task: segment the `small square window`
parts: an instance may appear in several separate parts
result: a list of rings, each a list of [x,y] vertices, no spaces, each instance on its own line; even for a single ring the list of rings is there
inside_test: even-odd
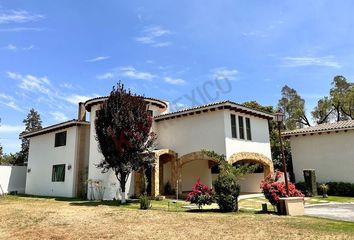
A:
[[[66,144],[67,133],[65,130],[64,132],[60,132],[55,134],[55,147],[65,146]]]
[[[52,182],[64,182],[65,180],[65,164],[61,164],[59,165],[53,165],[52,172]]]

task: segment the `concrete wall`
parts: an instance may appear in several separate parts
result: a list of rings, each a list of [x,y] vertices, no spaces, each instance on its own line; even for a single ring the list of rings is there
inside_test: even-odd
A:
[[[253,173],[245,176],[240,180],[240,184],[241,192],[244,193],[259,193],[261,192],[260,185],[261,182],[264,178],[264,173]]]
[[[0,166],[0,184],[4,193],[9,193],[13,191],[17,191],[19,193],[25,193],[26,179],[26,175],[27,167],[25,166]],[[1,190],[0,189],[0,194],[2,194]]]
[[[64,129],[30,138],[30,142],[28,168],[31,171],[27,173],[26,190],[26,194],[50,196],[55,196],[72,197],[76,196],[76,188],[78,169],[78,165],[76,164],[78,143],[77,139],[79,135],[77,126]],[[65,182],[52,182],[52,170],[53,166],[58,164],[65,164]],[[67,131],[66,146],[54,147],[55,138],[55,134],[63,131]],[[73,166],[69,171],[68,168],[69,165]]]
[[[229,111],[225,111],[224,114],[225,126],[226,148],[226,153],[227,159],[232,155],[236,153],[243,152],[251,152],[260,153],[266,156],[271,159],[271,152],[269,136],[268,120],[255,117],[243,114],[235,113]],[[240,135],[238,127],[238,116],[244,116],[244,127],[245,125],[245,117],[250,118],[251,126],[251,130],[252,140],[247,140],[246,134],[245,130],[245,139],[240,139]],[[237,138],[232,138],[231,129],[231,120],[230,115],[231,113],[236,115],[237,129]]]
[[[197,160],[188,163],[182,166],[181,172],[182,178],[182,192],[189,191],[187,192],[192,191],[197,179],[197,177],[200,177],[200,182],[210,187],[212,187],[212,177],[211,170],[208,166],[208,161],[206,160]]]
[[[316,169],[317,182],[340,181],[354,183],[354,131],[350,131],[346,132],[342,131],[341,132],[328,134],[324,133],[320,135],[316,134],[312,136],[308,135],[305,136],[291,137],[291,146],[294,170],[296,181],[304,181],[303,174],[303,169]]]

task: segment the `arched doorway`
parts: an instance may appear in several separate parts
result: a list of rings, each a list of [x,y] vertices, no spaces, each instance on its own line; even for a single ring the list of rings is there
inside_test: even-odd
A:
[[[213,175],[211,169],[217,164],[215,160],[207,155],[201,151],[197,151],[199,152],[194,152],[184,155],[178,159],[177,171],[178,175],[178,190],[179,194],[185,193],[191,191],[196,181],[197,177],[200,177],[201,182],[211,187],[212,185]]]
[[[146,174],[148,182],[148,194],[155,197],[164,194],[164,183],[170,182],[172,190],[176,188],[176,164],[177,154],[173,150],[167,149],[161,149],[155,151],[155,162],[154,166],[147,170]],[[140,195],[141,193],[142,170],[135,173],[134,178],[135,176],[135,195]]]
[[[256,172],[247,175],[243,177],[240,181],[241,188],[241,192],[250,193],[261,192],[259,186],[261,181],[269,174],[274,172],[274,168],[272,160],[264,155],[259,153],[249,152],[239,152],[241,153],[236,153],[232,155],[229,159],[229,163],[235,166],[238,165],[251,165],[255,164],[259,165]]]

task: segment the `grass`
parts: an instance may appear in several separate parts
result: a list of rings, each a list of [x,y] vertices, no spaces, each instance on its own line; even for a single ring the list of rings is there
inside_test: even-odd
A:
[[[246,239],[354,239],[354,223],[335,221],[316,218],[279,216],[272,214],[257,214],[253,212],[221,213],[211,210],[200,212],[188,210],[182,207],[188,203],[172,203],[167,200],[163,201],[152,201],[152,210],[138,210],[140,204],[132,202],[121,207],[118,202],[91,202],[74,199],[7,196],[0,199],[0,239],[129,239],[233,239],[237,238]]]
[[[354,204],[354,199],[353,197],[349,197],[333,196],[329,196],[328,198],[324,198],[321,196],[315,196],[317,197],[313,197],[309,199],[323,201],[333,202],[344,203],[353,202]]]

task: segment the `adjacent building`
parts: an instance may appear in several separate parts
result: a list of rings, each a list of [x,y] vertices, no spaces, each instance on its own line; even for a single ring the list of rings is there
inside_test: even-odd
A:
[[[340,182],[349,182],[354,183],[354,120],[347,120],[334,123],[322,124],[297,130],[284,132],[282,136],[290,139],[294,171],[296,180],[297,182],[304,181],[303,174],[303,169],[314,169],[316,172],[316,177],[318,182],[327,182],[331,181]]]

